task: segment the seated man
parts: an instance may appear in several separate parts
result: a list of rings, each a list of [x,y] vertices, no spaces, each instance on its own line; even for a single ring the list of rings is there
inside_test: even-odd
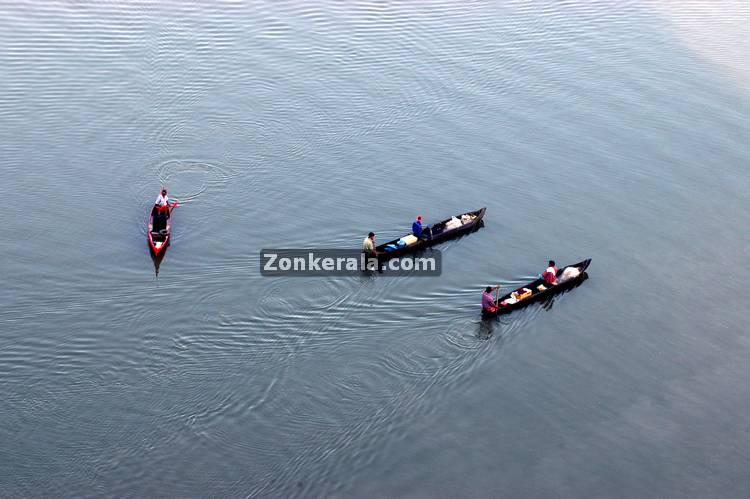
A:
[[[415,222],[412,225],[412,232],[415,237],[419,238],[421,237],[423,232],[422,223],[422,216],[418,215]]]
[[[542,273],[542,277],[547,284],[553,285],[557,284],[557,272],[558,270],[553,259],[548,262],[548,268]]]
[[[499,286],[492,287],[488,285],[482,295],[482,307],[483,311],[492,313],[496,312],[498,308],[492,295],[492,291],[501,288]]]

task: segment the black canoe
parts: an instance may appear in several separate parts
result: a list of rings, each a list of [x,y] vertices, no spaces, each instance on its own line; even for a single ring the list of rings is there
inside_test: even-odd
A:
[[[510,298],[513,292],[521,291],[523,288],[532,289],[532,295],[526,298],[505,306],[500,305],[495,313],[482,310],[483,317],[488,318],[509,313],[515,310],[526,306],[530,304],[544,300],[554,295],[573,288],[580,284],[588,278],[586,271],[591,262],[591,258],[581,262],[561,268],[557,273],[558,279],[567,267],[576,267],[580,270],[580,274],[576,277],[564,282],[550,286],[541,278],[518,288],[499,298],[498,304]],[[542,291],[537,290],[538,285],[543,285],[547,288]]]
[[[171,213],[174,209],[170,207],[165,217],[161,217],[157,213],[156,207],[153,207],[148,220],[148,238],[149,246],[154,256],[158,256],[165,251],[170,242],[170,238],[172,222],[172,218]]]
[[[480,209],[455,216],[460,220],[463,215],[468,215],[473,218],[459,227],[447,230],[444,228],[449,219],[444,220],[424,229],[421,237],[414,243],[388,251],[385,249],[389,245],[396,245],[401,238],[389,241],[376,247],[378,254],[378,260],[383,261],[402,256],[431,246],[449,239],[451,239],[470,232],[479,228],[486,210],[486,206]],[[402,237],[409,237],[411,234]]]

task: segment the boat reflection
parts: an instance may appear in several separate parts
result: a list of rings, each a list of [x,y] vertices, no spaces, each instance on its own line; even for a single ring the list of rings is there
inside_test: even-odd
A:
[[[582,284],[589,278],[588,273],[584,272],[580,279],[572,285],[568,287],[560,293],[554,294],[545,299],[540,302],[542,309],[546,311],[550,311],[553,308],[556,298],[578,287]]]
[[[477,330],[475,336],[478,340],[485,341],[491,338],[496,328],[500,327],[498,320],[493,320],[496,318],[488,319],[484,319],[484,318],[477,323]]]
[[[553,308],[556,298],[580,286],[590,277],[585,271],[576,282],[572,284],[568,283],[565,284],[565,288],[558,292],[549,296],[546,298],[537,302],[530,302],[527,306],[532,306],[536,303],[540,304],[542,309],[545,311],[549,311]],[[502,315],[497,315],[488,317],[483,314],[481,322],[491,323],[496,322]]]
[[[150,256],[151,256],[154,267],[156,277],[158,277],[159,273],[160,266],[165,256],[166,252],[164,251],[157,255],[154,254],[153,251],[150,251]]]

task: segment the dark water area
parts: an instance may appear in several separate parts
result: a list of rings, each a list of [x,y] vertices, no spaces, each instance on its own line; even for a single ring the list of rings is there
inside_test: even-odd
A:
[[[9,2],[0,6],[0,195],[3,201],[0,252],[0,496],[346,496],[374,497],[744,496],[750,487],[750,417],[748,301],[742,287],[748,255],[749,80],[698,48],[680,28],[691,24],[730,47],[744,42],[724,25],[706,22],[707,2],[683,2],[679,25],[658,2],[95,2]],[[383,241],[406,233],[415,214],[429,222],[487,206],[483,229],[442,245],[441,277],[262,278],[257,253],[264,247],[356,248],[370,229]],[[588,281],[546,307],[532,306],[495,321],[480,320],[481,289],[488,284],[519,285],[536,277],[551,257],[561,264],[592,258]],[[182,205],[175,211],[173,240],[156,276],[146,243],[146,216],[162,183]],[[726,10],[725,17],[746,25],[750,12]]]

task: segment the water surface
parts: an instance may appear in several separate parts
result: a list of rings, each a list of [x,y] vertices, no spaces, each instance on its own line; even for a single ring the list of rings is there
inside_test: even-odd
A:
[[[750,488],[747,298],[741,287],[748,246],[748,65],[742,56],[749,12],[740,2],[528,2],[206,2],[78,3],[7,3],[0,7],[0,192],[3,199],[0,304],[0,491],[8,496],[390,496],[441,497],[533,496],[740,496]],[[261,247],[356,247],[371,229],[383,239],[404,233],[417,213],[429,222],[487,205],[486,227],[470,236],[444,244],[441,277],[264,278],[258,270]],[[562,264],[593,258],[589,280],[575,291],[494,322],[480,321],[480,290],[489,283],[511,287],[534,278],[550,257]],[[146,247],[145,218],[162,183],[182,204],[175,213],[173,244],[156,275]]]

